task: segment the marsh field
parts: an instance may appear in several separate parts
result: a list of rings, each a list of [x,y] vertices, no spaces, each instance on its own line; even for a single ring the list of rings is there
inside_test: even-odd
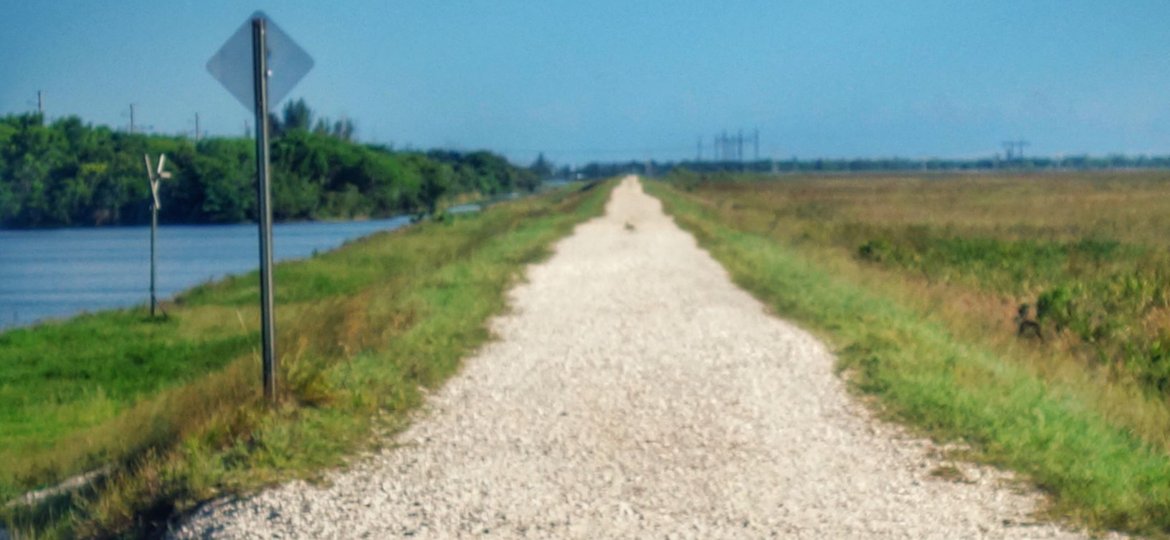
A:
[[[837,350],[843,375],[884,414],[956,445],[955,454],[1013,469],[1051,495],[1051,514],[1100,527],[1159,534],[1170,532],[1170,252],[1170,172],[1096,172],[813,176],[707,175],[679,172],[648,188],[663,200],[668,212],[722,262],[737,282],[771,305],[780,316],[791,318],[823,336]]]

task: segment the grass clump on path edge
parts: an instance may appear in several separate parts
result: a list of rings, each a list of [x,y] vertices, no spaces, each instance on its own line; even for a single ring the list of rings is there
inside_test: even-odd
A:
[[[725,267],[735,281],[781,315],[797,320],[826,338],[836,347],[839,365],[854,388],[878,399],[882,414],[915,427],[940,440],[966,442],[972,459],[1015,470],[1051,496],[1050,514],[1099,529],[1113,529],[1161,536],[1170,533],[1170,457],[1124,430],[1110,425],[1096,412],[1060,386],[1044,382],[1023,367],[977,343],[962,340],[927,313],[899,302],[896,296],[869,287],[770,238],[729,228],[698,200],[661,183],[646,183],[647,191],[661,200],[667,212]]]
[[[35,504],[0,504],[0,523],[21,537],[149,537],[161,534],[172,520],[200,503],[222,495],[243,494],[288,478],[313,478],[358,450],[374,448],[387,440],[382,435],[401,429],[427,389],[438,385],[457,370],[461,360],[490,338],[487,320],[505,308],[507,291],[522,276],[525,266],[549,255],[552,244],[585,220],[601,214],[613,182],[600,189],[568,189],[492,207],[477,215],[454,216],[367,238],[320,257],[278,265],[276,276],[278,309],[277,350],[280,357],[281,405],[271,409],[261,402],[257,345],[209,372],[124,404],[109,419],[62,436],[43,457],[30,458],[15,474],[0,467],[0,492],[45,487],[104,463],[110,472],[81,491],[47,497]],[[257,279],[255,273],[194,289],[178,298],[163,329],[166,342],[207,339],[194,330],[236,331],[256,338]],[[335,274],[343,287],[321,287]],[[128,317],[124,311],[109,314],[120,320]]]

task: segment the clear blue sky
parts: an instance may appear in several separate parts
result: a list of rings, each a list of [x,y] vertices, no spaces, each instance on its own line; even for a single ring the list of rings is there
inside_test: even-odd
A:
[[[205,71],[205,62],[254,10],[262,9],[313,56],[316,66],[290,95],[305,98],[318,114],[355,119],[360,139],[413,147],[488,148],[525,163],[541,151],[558,163],[631,158],[691,159],[701,135],[709,157],[712,135],[722,130],[759,129],[763,156],[838,157],[870,156],[961,157],[992,155],[1006,138],[1029,139],[1029,154],[1170,153],[1170,3],[1165,0],[794,1],[482,0],[478,1],[376,0],[335,2],[305,1],[245,5],[237,1],[15,1],[7,2],[0,24],[0,114],[32,110],[37,90],[44,90],[50,118],[76,114],[91,123],[125,127],[130,103],[136,103],[136,121],[164,134],[193,130],[196,111],[210,134],[240,134],[250,114]]]

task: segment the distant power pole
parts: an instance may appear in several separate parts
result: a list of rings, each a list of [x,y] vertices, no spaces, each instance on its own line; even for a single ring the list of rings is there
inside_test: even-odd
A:
[[[131,103],[129,106],[130,116],[129,132],[132,134],[135,133],[136,126],[135,125],[135,110],[134,104]]]
[[[195,113],[195,133],[194,138],[197,143],[201,137],[200,122],[200,118],[199,113]]]
[[[38,89],[37,94],[38,113],[43,119],[44,113],[44,107],[43,92]]]
[[[753,129],[751,136],[746,136],[744,130],[740,129],[733,135],[729,135],[726,130],[716,134],[713,138],[712,153],[712,159],[717,162],[739,162],[742,169],[746,160],[745,143],[751,143],[752,154],[754,161],[759,161],[759,129]],[[699,145],[701,157],[702,141],[700,137]]]
[[[1023,160],[1024,154],[1024,148],[1030,144],[1027,140],[1020,140],[1004,141],[1002,145],[1005,151],[1005,161],[1011,161],[1017,159]]]

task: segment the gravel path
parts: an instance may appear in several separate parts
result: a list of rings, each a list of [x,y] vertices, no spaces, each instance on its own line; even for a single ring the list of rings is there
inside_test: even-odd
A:
[[[420,537],[733,538],[792,537],[821,538],[1072,538],[1081,536],[1029,518],[1037,499],[1016,489],[1002,474],[983,468],[941,462],[930,444],[871,418],[833,374],[833,356],[808,333],[768,315],[761,304],[731,284],[725,271],[669,220],[631,177],[615,190],[605,216],[582,225],[557,247],[555,257],[529,270],[529,281],[512,291],[513,312],[493,321],[500,338],[466,361],[464,369],[433,395],[413,426],[397,437],[398,447],[356,460],[349,469],[331,474],[327,487],[294,482],[244,500],[223,501],[205,507],[174,535],[178,538],[235,537],[296,538],[416,536]]]

